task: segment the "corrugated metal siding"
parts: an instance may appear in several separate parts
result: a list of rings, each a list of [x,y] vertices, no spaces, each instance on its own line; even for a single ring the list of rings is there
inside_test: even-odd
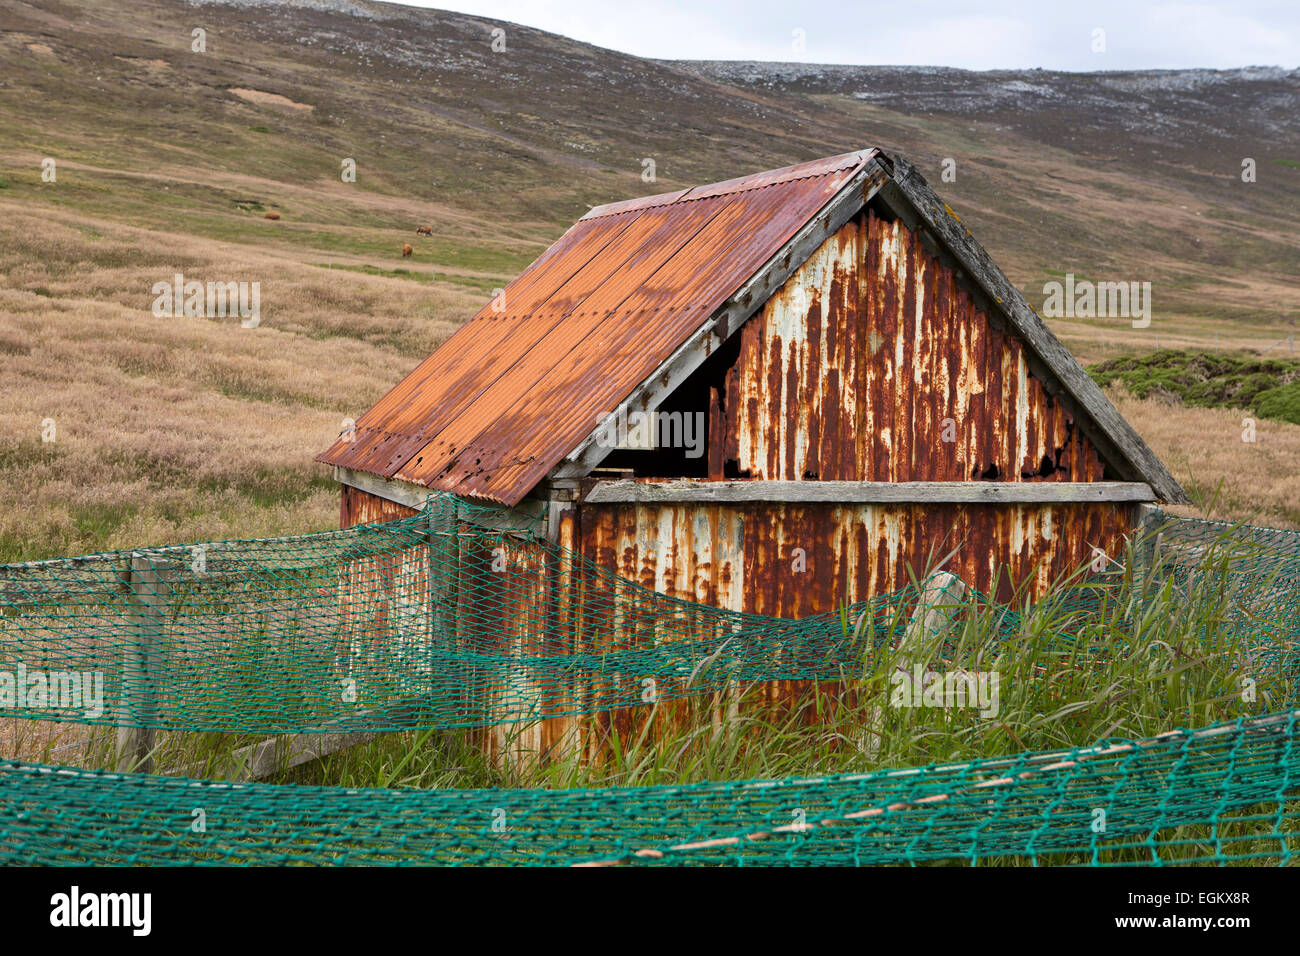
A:
[[[564,571],[556,570],[552,553],[538,542],[506,534],[496,540],[462,534],[455,522],[439,527],[431,525],[430,533],[457,536],[455,548],[439,541],[437,560],[431,564],[429,549],[422,544],[350,562],[340,573],[339,595],[349,656],[363,662],[372,648],[407,654],[411,671],[441,682],[439,693],[460,696],[465,716],[483,720],[485,724],[476,734],[479,744],[494,759],[531,760],[542,754],[559,754],[566,735],[573,735],[575,724],[570,717],[518,723],[539,690],[545,690],[549,708],[568,709],[565,686],[541,687],[526,662],[540,655],[566,653],[577,646],[574,628],[568,627],[571,596],[556,584],[571,584]],[[344,526],[416,515],[412,509],[343,485]],[[520,661],[520,667],[461,668],[442,673],[432,672],[433,653],[449,640],[453,649],[474,658],[485,654]],[[574,550],[573,519],[559,543]],[[572,693],[584,695],[589,689],[577,686]],[[575,699],[571,709],[580,709],[580,699]]]
[[[570,558],[525,539],[504,537],[504,604],[492,582],[492,594],[462,594],[459,620],[470,621],[472,631],[497,635],[473,649],[501,653],[523,660],[550,655],[564,655],[589,651],[612,636],[622,624],[613,614],[593,613],[588,601],[603,609],[613,603],[599,597],[606,590]],[[559,758],[583,746],[595,746],[580,735],[584,718],[570,715],[523,722],[510,720],[521,712],[520,705],[542,692],[548,711],[584,712],[599,706],[600,688],[572,682],[543,684],[526,665],[515,676],[512,684],[487,688],[487,719],[503,719],[507,722],[486,726],[477,734],[480,744],[492,762],[520,766],[541,758]],[[576,526],[571,511],[561,523],[555,542],[570,555],[576,554]]]
[[[784,618],[801,618],[901,587],[940,556],[958,550],[945,567],[982,591],[991,591],[995,572],[1003,565],[1011,578],[999,589],[1004,600],[1013,581],[1041,594],[1055,578],[1089,560],[1095,546],[1116,557],[1134,517],[1132,506],[1089,503],[1021,506],[801,505],[788,504],[706,505],[587,505],[560,526],[559,545],[625,577],[667,594],[720,607]],[[609,733],[638,735],[652,712],[644,707],[618,707],[584,717],[566,716],[518,724],[521,706],[543,691],[552,710],[599,711],[602,693],[598,686],[543,684],[525,662],[540,655],[575,653],[655,628],[627,617],[632,605],[616,601],[605,583],[583,577],[582,569],[534,542],[504,534],[498,542],[464,542],[456,566],[439,564],[431,585],[427,550],[421,546],[352,563],[340,581],[340,600],[354,612],[345,629],[353,658],[363,660],[370,649],[397,644],[409,654],[413,672],[427,671],[434,625],[464,651],[518,660],[521,667],[446,674],[449,684],[463,683],[467,711],[487,719],[477,739],[492,760],[527,761],[579,752],[596,760],[606,753]],[[670,733],[686,725],[701,705],[717,721],[737,708],[736,695],[721,694],[702,704],[671,703],[655,709],[655,733]],[[765,684],[760,699],[782,711],[810,691],[809,681]],[[383,500],[357,492],[363,503],[355,512],[384,508]],[[796,547],[803,550],[806,570],[795,571]]]
[[[518,718],[529,713],[539,692],[545,694],[549,705],[563,708],[560,686],[541,687],[525,662],[536,657],[561,651],[554,632],[549,627],[554,610],[551,594],[554,577],[549,554],[535,543],[505,537],[495,547],[464,556],[468,567],[478,566],[481,572],[474,578],[485,585],[478,594],[465,585],[471,578],[461,577],[457,626],[463,622],[468,633],[464,646],[477,654],[499,655],[520,661],[517,668],[498,668],[505,680],[487,679],[480,685],[475,681],[473,707],[480,708],[489,723],[478,733],[485,751],[496,760],[506,753],[514,760],[553,751],[555,743],[550,734],[554,720],[519,723]],[[494,569],[499,560],[502,569]]]
[[[1014,585],[1040,596],[1055,578],[1075,570],[1092,557],[1094,546],[1116,557],[1135,518],[1133,506],[1088,503],[1016,506],[627,504],[584,506],[580,518],[579,551],[606,568],[667,593],[731,609],[791,619],[838,610],[842,605],[897,589],[909,583],[908,567],[919,577],[951,551],[958,553],[942,567],[987,594],[999,576],[998,597],[1008,599]],[[692,702],[671,702],[650,712],[645,708],[615,708],[587,718],[562,718],[548,722],[550,739],[566,738],[589,759],[603,759],[613,730],[623,738],[670,733],[692,722]],[[827,717],[836,700],[854,701],[853,691],[835,682],[781,681],[753,688],[744,711],[755,719],[788,720],[792,709],[808,703],[815,687],[826,694],[818,708],[804,707],[799,719],[810,724]],[[708,706],[715,724],[739,709],[738,695],[718,693]],[[806,570],[795,571],[796,547],[803,550]]]
[[[1109,503],[1017,505],[650,504],[584,505],[580,525],[580,553],[621,575],[670,594],[740,611],[796,619],[897,589],[910,581],[908,570],[923,576],[928,565],[956,549],[957,553],[944,567],[981,591],[991,591],[998,568],[1003,569],[999,597],[1008,598],[1012,582],[1043,594],[1053,579],[1077,569],[1098,549],[1119,556],[1123,535],[1133,527],[1134,506]],[[795,548],[804,549],[807,571],[794,571]]]
[[[419,546],[351,561],[339,571],[339,597],[342,624],[338,638],[346,642],[348,658],[364,673],[374,673],[376,665],[366,663],[372,653],[385,660],[395,653],[404,659],[412,674],[430,676],[430,652],[432,648],[431,610],[429,599],[429,554],[425,547]],[[346,528],[359,524],[387,521],[416,514],[414,510],[343,484],[341,499],[341,527]],[[397,686],[398,693],[417,695],[420,686]]]
[[[355,525],[388,521],[415,515],[418,511],[347,485],[341,485],[341,509],[340,528],[346,529]]]
[[[1100,481],[1104,470],[1098,454],[1028,368],[1022,343],[994,329],[950,270],[932,256],[905,225],[865,214],[830,238],[742,329],[739,360],[727,374],[723,434],[709,439],[722,443],[722,458],[734,460],[741,475],[770,480],[973,480],[997,470],[997,480]]]
[[[505,290],[503,311],[487,306],[358,421],[355,440],[337,442],[316,460],[431,487],[515,504],[597,425],[600,414],[613,410],[843,186],[873,154],[864,151],[659,197],[594,209]]]

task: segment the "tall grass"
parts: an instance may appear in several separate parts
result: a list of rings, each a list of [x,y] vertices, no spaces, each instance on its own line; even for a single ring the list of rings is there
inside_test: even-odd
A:
[[[1165,731],[1280,710],[1293,704],[1296,690],[1296,556],[1246,551],[1226,539],[1163,545],[1148,538],[1132,543],[1121,559],[1099,575],[1084,568],[1062,578],[1043,596],[1021,588],[1003,603],[980,594],[945,592],[914,610],[896,601],[893,619],[846,610],[841,617],[846,646],[870,649],[860,659],[846,660],[843,681],[804,684],[793,696],[774,702],[766,685],[737,688],[735,707],[720,707],[717,694],[647,705],[631,721],[578,720],[575,731],[582,744],[536,754],[515,745],[532,738],[527,723],[515,725],[489,750],[486,730],[416,730],[388,735],[311,763],[281,770],[270,778],[281,785],[320,784],[347,788],[494,789],[530,788],[552,790],[792,778],[957,764],[1032,751],[1058,752],[1118,738],[1150,738]],[[1228,807],[1210,824],[1160,828],[1159,849],[1192,859],[1245,855],[1272,862],[1296,832],[1296,806]],[[158,734],[152,772],[216,778],[239,773],[237,747],[259,741],[254,735],[168,733]],[[997,706],[898,706],[899,675],[919,669],[933,676],[969,672],[998,675]],[[290,648],[276,646],[265,626],[250,620],[247,669],[240,680],[253,690],[260,677],[278,675]],[[84,741],[83,764],[111,759],[111,728],[99,728]],[[1104,849],[1104,862],[1149,861],[1152,847],[1130,840]],[[826,844],[811,857],[792,843],[780,851],[795,860],[843,858],[845,846]],[[1027,858],[1056,863],[1089,862],[1077,852]],[[935,578],[921,574],[913,590],[925,593]],[[726,852],[699,857],[701,862],[728,862]],[[723,812],[718,827],[740,826]],[[1146,780],[1158,794],[1162,779]],[[1018,857],[979,862],[1024,862]]]
[[[1097,576],[1081,568],[1036,600],[1023,589],[1006,605],[976,594],[940,607],[946,622],[900,647],[887,645],[861,665],[854,679],[838,686],[818,685],[780,705],[765,703],[761,685],[742,689],[736,712],[721,718],[711,699],[649,705],[631,733],[599,730],[595,717],[581,719],[578,733],[599,739],[599,758],[587,759],[579,747],[511,757],[527,725],[514,727],[496,759],[485,757],[480,730],[397,733],[279,776],[278,780],[356,786],[553,788],[648,785],[849,772],[991,758],[1028,750],[1059,750],[1119,737],[1134,738],[1282,709],[1295,701],[1296,671],[1269,634],[1295,633],[1294,609],[1282,604],[1253,607],[1231,551],[1221,545],[1208,547],[1193,575],[1186,566],[1165,563],[1160,573],[1139,544],[1132,544],[1121,565]],[[975,707],[906,707],[889,705],[899,670],[910,672],[918,662],[940,673],[962,669],[999,675],[998,712],[985,718]]]

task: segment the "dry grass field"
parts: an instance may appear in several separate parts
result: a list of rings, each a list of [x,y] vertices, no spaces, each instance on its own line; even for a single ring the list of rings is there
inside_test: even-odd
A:
[[[1177,514],[1300,529],[1300,425],[1256,419],[1253,442],[1243,441],[1243,421],[1252,414],[1246,410],[1191,408],[1163,403],[1154,399],[1140,400],[1114,389],[1107,391],[1118,408],[1183,484],[1196,506],[1171,508]]]
[[[1300,137],[1282,104],[1296,80],[1227,78],[1185,90],[1132,78],[1134,103],[1163,121],[1134,132],[1103,110],[1086,118],[1087,136],[1065,122],[1069,108],[1006,103],[1000,75],[968,74],[955,82],[991,91],[954,102],[908,86],[943,81],[927,74],[870,73],[871,102],[825,78],[751,83],[625,56],[522,28],[512,31],[510,59],[490,58],[487,20],[424,11],[371,21],[303,8],[204,4],[209,52],[189,50],[195,8],[174,0],[9,3],[0,40],[0,487],[0,562],[116,548],[325,529],[338,522],[336,486],[312,457],[593,204],[719,179],[875,143],[914,160],[1037,307],[1043,282],[1062,274],[1154,282],[1156,321],[1141,331],[1118,319],[1052,323],[1083,362],[1159,347],[1265,347],[1288,334],[1300,309]],[[1239,411],[1188,409],[1116,395],[1122,411],[1213,516],[1300,527],[1300,427],[1261,421],[1256,444],[1242,443]],[[191,279],[261,283],[261,325],[250,330],[234,318],[155,318],[152,287],[180,273]],[[1241,151],[1260,156],[1260,181],[1247,190],[1236,176]],[[958,181],[940,182],[939,162],[957,156]],[[640,180],[643,156],[659,157],[656,183]],[[340,158],[356,158],[357,182],[340,179]],[[57,181],[42,180],[44,158],[57,159]],[[1260,110],[1223,108],[1256,97]],[[1069,74],[1036,77],[1069,88]]]
[[[96,221],[64,211],[16,211],[11,208],[0,236],[0,268],[10,281],[0,289],[0,351],[5,385],[0,394],[0,479],[6,500],[22,503],[0,513],[0,558],[22,560],[120,547],[319,530],[337,522],[337,488],[312,457],[338,434],[344,418],[357,415],[479,306],[480,296],[460,286],[370,275],[336,266],[330,269],[275,251]],[[154,317],[152,284],[169,279],[176,268],[191,276],[247,277],[262,283],[262,321],[256,329],[242,328],[238,318]]]

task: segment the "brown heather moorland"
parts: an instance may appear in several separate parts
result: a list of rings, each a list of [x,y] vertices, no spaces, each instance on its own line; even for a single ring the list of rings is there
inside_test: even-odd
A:
[[[320,530],[337,524],[337,491],[314,455],[593,204],[737,175],[876,143],[915,162],[1037,308],[1045,282],[1064,276],[1153,282],[1155,318],[1146,330],[1120,319],[1052,321],[1059,336],[1084,362],[1162,347],[1263,349],[1293,332],[1300,304],[1300,77],[1279,71],[1077,74],[650,62],[509,24],[509,54],[489,52],[490,20],[383,4],[275,5],[167,0],[0,0],[0,490],[0,562],[114,548]],[[1113,394],[1121,410],[1213,516],[1300,528],[1300,426],[1259,421],[1257,443],[1241,442],[1243,410],[1185,408]],[[245,330],[236,318],[154,318],[152,286],[180,272],[188,279],[261,282],[261,325]],[[1257,159],[1258,182],[1240,182],[1241,157]],[[641,157],[656,157],[658,182],[641,181]],[[191,51],[191,29],[207,29],[208,51]],[[957,159],[957,182],[941,181],[943,158]],[[57,181],[41,181],[43,158],[57,160]],[[357,182],[341,181],[340,165],[354,158]],[[55,441],[41,440],[45,420],[54,420]]]

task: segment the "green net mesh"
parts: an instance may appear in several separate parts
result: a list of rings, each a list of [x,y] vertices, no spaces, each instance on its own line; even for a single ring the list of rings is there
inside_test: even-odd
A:
[[[381,790],[214,783],[143,775],[98,773],[18,763],[0,763],[0,790],[7,812],[0,830],[0,857],[10,862],[166,864],[474,864],[675,863],[857,864],[944,861],[1113,865],[1209,862],[1289,863],[1300,847],[1294,792],[1300,756],[1295,743],[1297,712],[1172,733],[1144,741],[1109,741],[1092,748],[899,771],[800,779],[710,783],[687,786],[554,791],[518,790]],[[193,831],[201,812],[204,832]]]
[[[905,590],[851,610],[862,627],[847,629],[840,613],[793,622],[723,610],[662,595],[532,534],[529,527],[494,528],[484,523],[493,513],[446,496],[418,516],[330,533],[267,540],[237,541],[81,557],[5,567],[0,581],[0,671],[47,681],[27,689],[18,709],[24,717],[186,731],[259,732],[387,731],[437,725],[439,727],[483,726],[642,704],[653,681],[653,698],[703,695],[742,682],[835,678],[888,638],[909,601]],[[65,675],[84,675],[102,683],[103,710],[85,703],[85,679],[71,687]],[[67,704],[70,690],[83,689],[81,704]]]
[[[13,760],[0,761],[0,860],[57,863],[674,863],[1038,862],[1096,864],[1172,862],[1290,862],[1295,838],[1293,693],[1300,628],[1300,533],[1171,518],[1159,515],[1119,568],[1098,569],[1035,604],[1002,606],[971,592],[945,609],[948,622],[925,647],[926,664],[964,658],[972,633],[986,646],[1032,639],[1045,657],[1085,670],[1152,644],[1225,658],[1221,699],[1236,695],[1236,675],[1249,674],[1273,709],[1148,738],[871,773],[626,789],[542,790],[349,790],[105,773]],[[528,523],[442,495],[416,517],[323,534],[112,553],[0,567],[0,714],[42,724],[264,735],[498,726],[711,699],[783,680],[871,685],[915,634],[928,594],[924,582],[833,613],[794,621],[754,616],[667,597],[616,575],[539,537]],[[1110,623],[1123,620],[1124,642],[1095,639]],[[1188,719],[1171,689],[1167,726]]]

